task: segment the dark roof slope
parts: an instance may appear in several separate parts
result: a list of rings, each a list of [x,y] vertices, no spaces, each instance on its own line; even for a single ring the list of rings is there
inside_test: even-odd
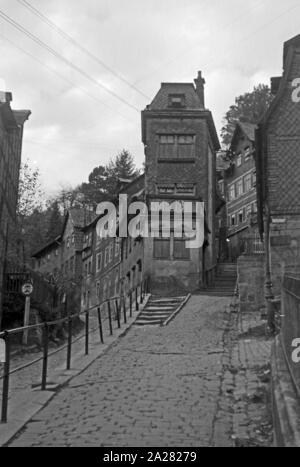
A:
[[[203,109],[200,99],[193,84],[191,83],[162,83],[160,89],[155,97],[151,103],[147,108],[149,110],[158,110],[169,109],[169,94],[184,94],[185,98],[186,109],[194,109],[196,110]]]

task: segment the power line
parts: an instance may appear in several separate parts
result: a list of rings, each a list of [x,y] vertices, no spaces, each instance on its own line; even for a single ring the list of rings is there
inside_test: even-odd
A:
[[[67,78],[46,64],[40,60],[35,56],[2,34],[0,34],[0,37],[9,43],[14,47],[19,50],[44,67],[64,81],[72,86],[72,87],[77,89],[92,99],[98,102],[107,107],[111,111],[119,114],[123,118],[128,121],[128,117],[127,117],[114,108],[110,106],[104,101],[97,97],[91,94],[82,87],[77,85],[71,80]]]
[[[15,0],[29,10],[36,16],[51,28],[73,45],[88,56],[93,60],[112,74],[120,80],[138,93],[145,98],[149,100],[150,98],[135,86],[117,72],[110,67],[98,57],[85,47],[78,42],[70,35],[63,30],[52,21],[45,15],[33,6],[26,0]]]
[[[83,76],[88,80],[98,87],[105,90],[110,94],[121,102],[139,113],[140,113],[140,109],[139,109],[130,103],[125,99],[116,93],[105,86],[104,84],[100,83],[95,79],[90,76],[90,75],[60,54],[54,49],[41,40],[36,36],[31,33],[25,28],[3,12],[4,11],[0,10],[0,17],[3,19],[15,28],[24,34],[41,47],[45,49],[54,56],[60,60],[74,70]]]

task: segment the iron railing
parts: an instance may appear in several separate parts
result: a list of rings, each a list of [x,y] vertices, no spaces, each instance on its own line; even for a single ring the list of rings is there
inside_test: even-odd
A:
[[[99,331],[99,339],[101,344],[105,344],[104,343],[103,311],[106,306],[110,337],[114,334],[113,318],[113,306],[115,310],[115,317],[118,329],[122,327],[122,313],[124,323],[127,324],[127,312],[132,319],[134,311],[139,311],[140,304],[143,304],[145,297],[148,292],[148,280],[144,280],[140,284],[133,288],[125,295],[112,297],[95,306],[73,315],[57,320],[15,329],[5,331],[0,333],[0,339],[4,339],[5,348],[4,369],[3,374],[0,378],[3,382],[2,399],[1,423],[7,423],[8,417],[9,384],[11,376],[36,364],[42,361],[42,370],[40,387],[42,391],[46,390],[47,386],[48,364],[49,358],[66,349],[66,369],[70,371],[72,362],[72,347],[74,343],[84,338],[85,343],[84,348],[85,355],[89,355],[90,344],[89,337],[92,332]],[[38,329],[42,330],[42,355],[38,358],[17,368],[11,369],[11,338],[16,335]],[[67,343],[63,346],[49,353],[49,332],[52,327],[63,324],[67,324]],[[84,334],[76,338],[73,338],[73,322],[84,315],[85,327]],[[90,313],[97,311],[98,324],[96,328],[90,329]],[[130,303],[127,311],[126,300]]]

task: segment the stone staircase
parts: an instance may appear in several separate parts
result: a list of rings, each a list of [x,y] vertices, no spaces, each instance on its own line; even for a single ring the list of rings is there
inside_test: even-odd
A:
[[[237,277],[237,265],[233,263],[220,263],[218,265],[217,272],[214,285],[209,287],[206,289],[201,291],[200,295],[208,296],[225,297],[230,297],[234,295],[236,285]]]
[[[161,298],[159,297],[151,296],[145,308],[140,314],[135,322],[134,326],[148,326],[161,325],[167,321],[184,303],[187,298],[186,296],[178,297]]]

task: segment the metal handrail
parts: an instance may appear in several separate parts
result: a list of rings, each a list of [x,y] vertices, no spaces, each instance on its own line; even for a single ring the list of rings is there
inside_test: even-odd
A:
[[[129,305],[130,317],[133,317],[133,295],[135,292],[135,310],[139,311],[138,294],[138,290],[140,287],[140,303],[143,303],[144,298],[148,291],[148,280],[146,279],[135,287],[131,288],[126,294],[113,296],[94,306],[75,314],[60,319],[5,331],[0,333],[0,337],[5,341],[5,353],[4,374],[0,378],[3,382],[2,401],[1,423],[7,423],[9,388],[9,380],[10,376],[30,367],[43,360],[41,389],[46,391],[47,380],[48,358],[60,352],[65,349],[68,349],[67,358],[67,370],[71,369],[72,344],[84,338],[85,338],[85,354],[88,355],[89,351],[89,335],[99,329],[100,339],[100,343],[104,345],[104,340],[101,313],[101,309],[106,304],[108,304],[110,334],[113,335],[112,319],[111,314],[111,303],[115,303],[117,312],[118,328],[121,328],[121,320],[122,302],[123,300],[124,323],[127,323],[126,308],[126,297],[129,297]],[[11,336],[35,329],[43,329],[43,355],[37,359],[11,370],[10,365],[11,356],[10,349],[11,344],[10,340]],[[54,351],[49,353],[48,344],[49,346],[49,328],[60,323],[68,323],[68,343]],[[72,339],[72,323],[74,319],[85,315],[85,332],[79,337]],[[89,324],[89,317],[90,313],[97,310],[98,314],[98,328],[90,329]]]

